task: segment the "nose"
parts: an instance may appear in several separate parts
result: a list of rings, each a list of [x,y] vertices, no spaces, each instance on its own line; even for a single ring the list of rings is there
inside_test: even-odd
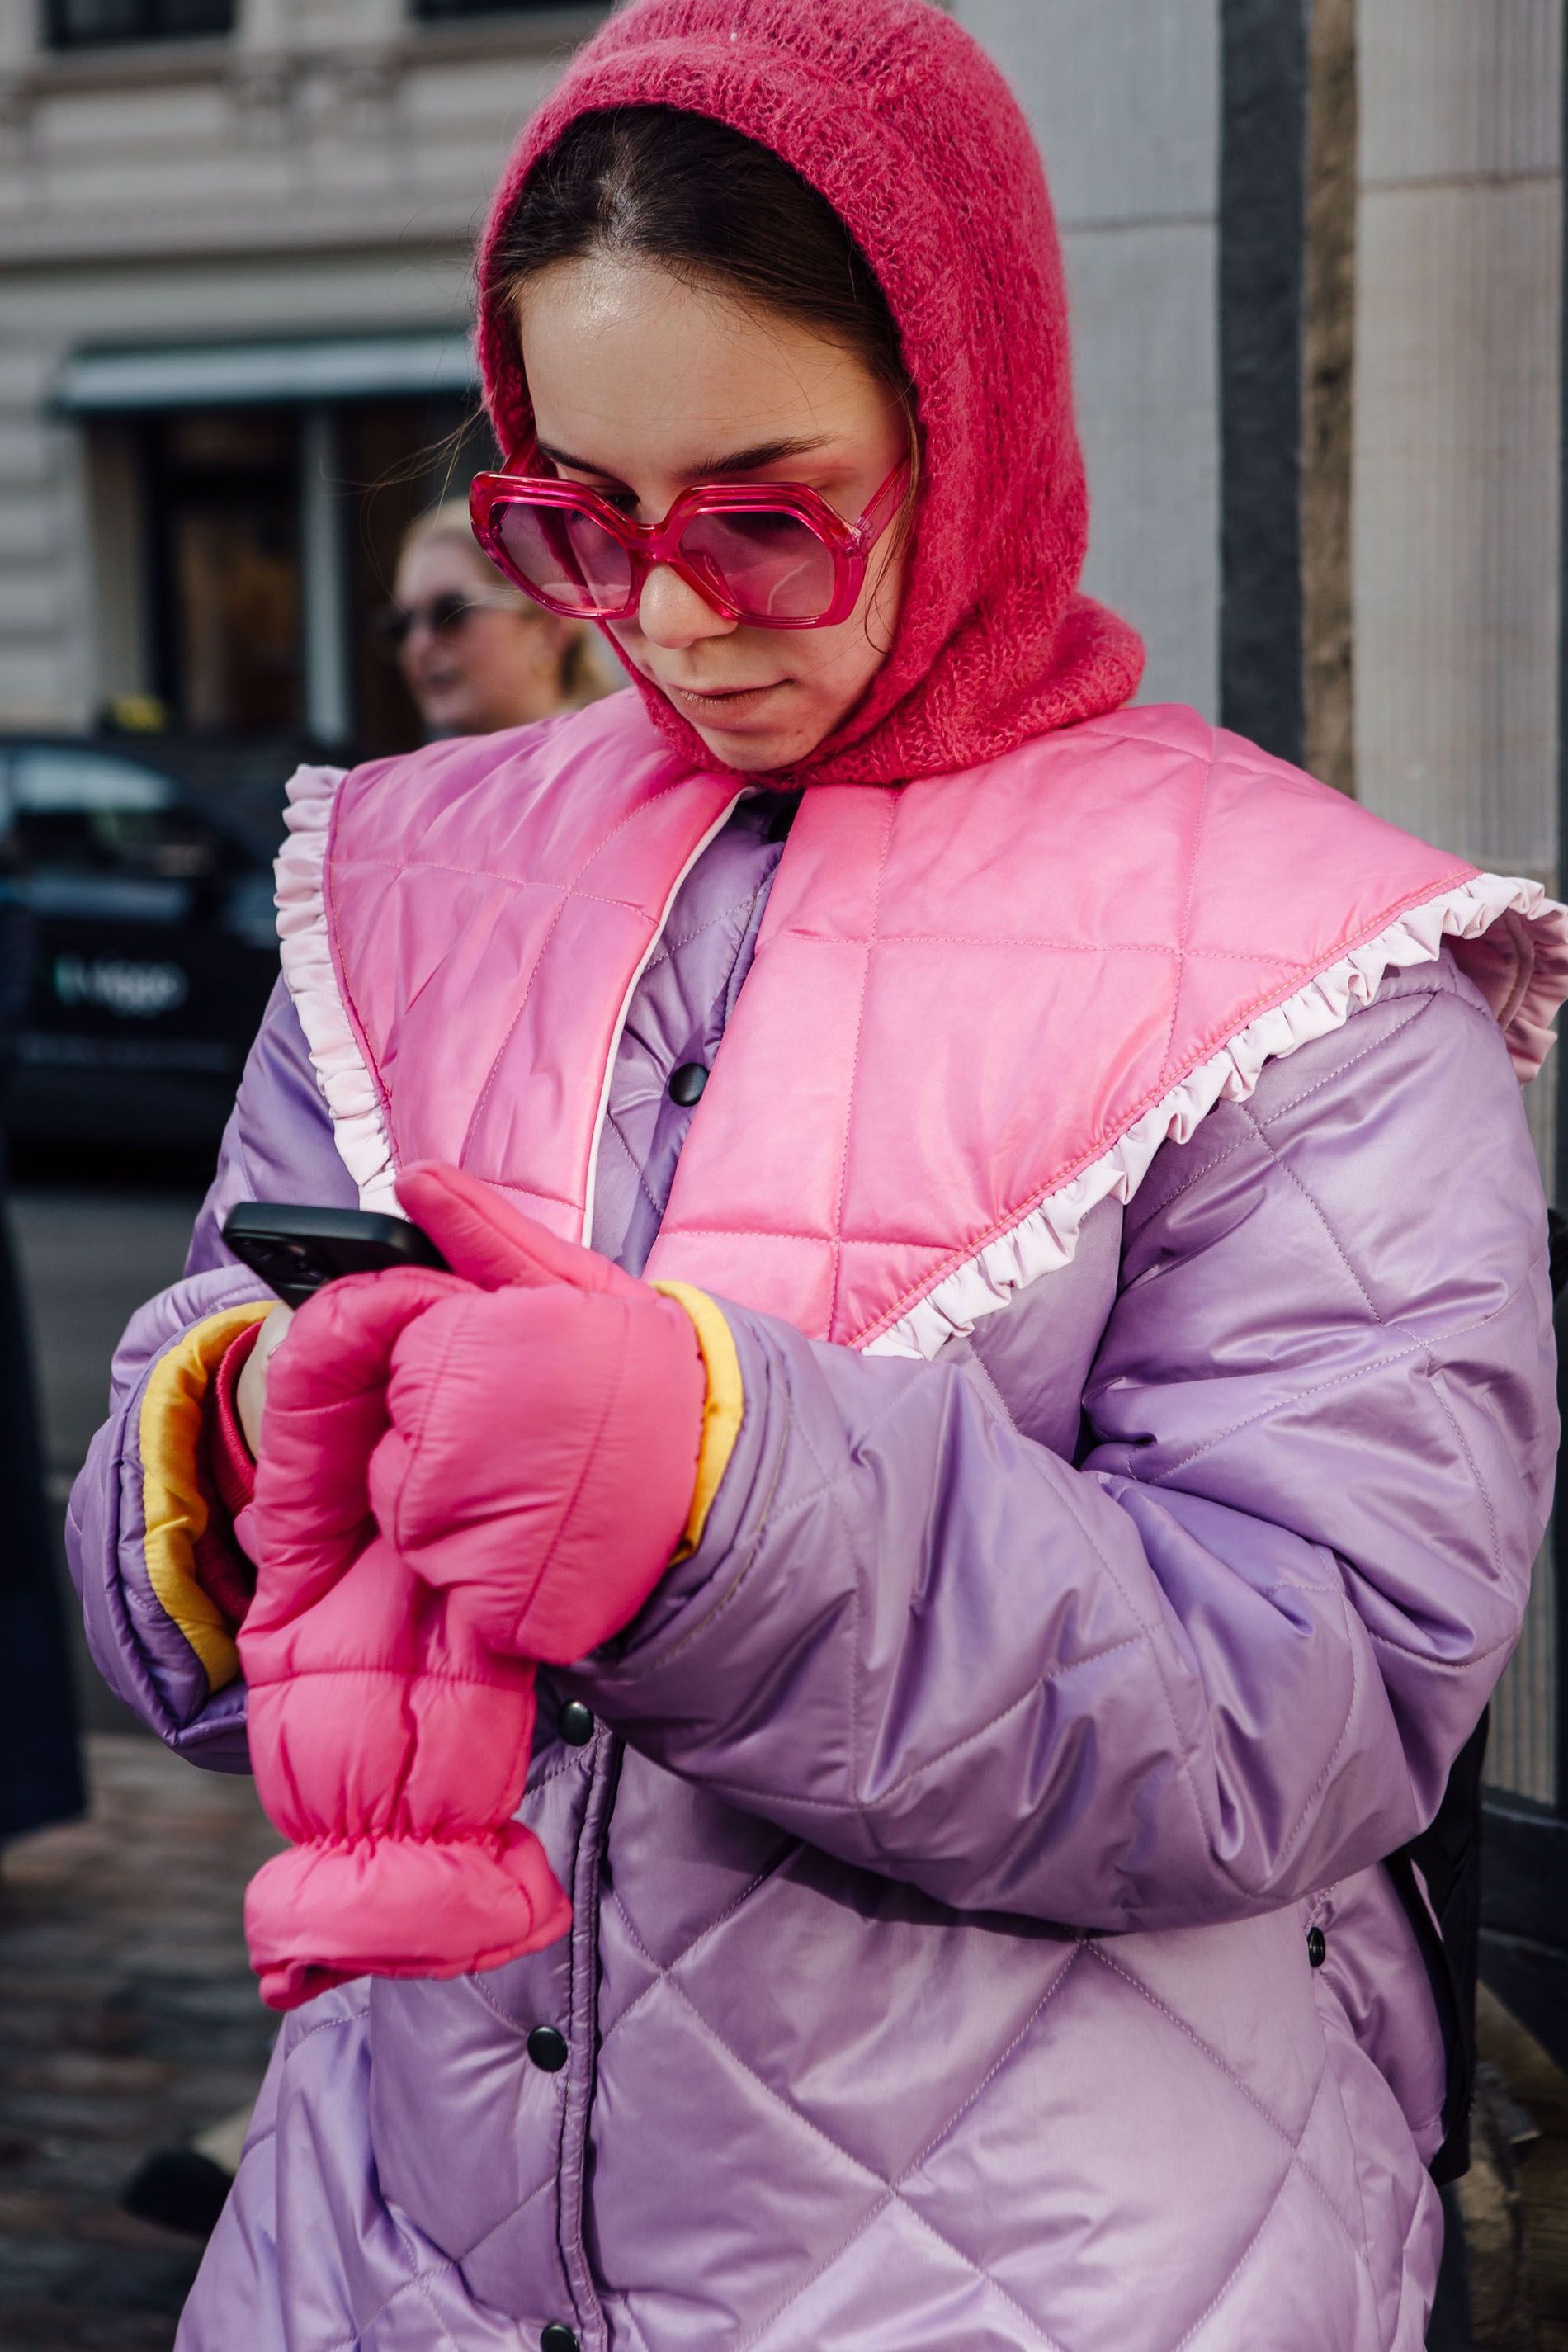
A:
[[[731,635],[739,625],[724,617],[669,564],[661,563],[652,566],[645,581],[638,606],[638,626],[644,637],[664,649],[679,650],[700,641]]]

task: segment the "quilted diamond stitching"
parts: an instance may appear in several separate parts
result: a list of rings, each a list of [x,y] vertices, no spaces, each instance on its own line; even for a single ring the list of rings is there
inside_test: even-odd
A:
[[[738,2350],[743,2352],[761,2339],[816,2282],[825,2276],[872,2227],[879,2215],[894,2204],[964,2267],[985,2280],[1001,2299],[1016,2312],[1049,2352],[1063,2352],[1063,2347],[1048,2336],[1001,2283],[947,2237],[928,2218],[899,2193],[900,2189],[957,2125],[983,2094],[1069,1976],[1081,1947],[1076,1948],[1040,2001],[1011,2042],[956,2111],[898,2177],[885,2184],[886,2192],[849,2234]],[[790,2114],[799,2115],[791,2103],[770,2092]],[[710,2026],[706,2028],[718,2047],[728,2048]],[[837,2148],[829,2134],[817,2134]],[[766,2093],[771,2087],[753,2075]],[[847,2150],[837,2150],[853,2162]],[[749,2074],[742,2060],[734,2059]]]
[[[1142,1628],[1123,1638],[1035,1676],[1026,1688],[1002,1706],[995,1715],[948,1748],[910,1768],[886,1789],[880,1801],[885,1803],[907,1790],[911,1784],[981,1740],[1010,1717],[1030,1704],[1043,1689],[1119,1652],[1148,1643],[1148,1633]],[[879,1846],[873,1807],[861,1799],[813,1798],[795,1792],[791,1804],[826,1813],[854,1814],[861,1819],[868,1837]],[[710,1791],[753,1803],[776,1792],[732,1781],[710,1778],[704,1784]],[[858,1758],[852,1753],[851,1762],[857,1784],[858,1780]],[[1300,1587],[1304,1591],[1317,1591],[1317,1588]],[[856,1594],[857,1621],[859,1597]]]
[[[894,929],[879,932],[879,945],[915,945],[1043,948],[1057,952],[1087,955],[1158,955],[1190,961],[1242,962],[1249,966],[1274,965],[1283,973],[1300,973],[1310,968],[1303,959],[1268,953],[1150,940],[1129,941],[1063,939],[1023,932],[986,933]],[[836,941],[857,943],[859,935],[835,933]]]
[[[321,2352],[362,2352],[370,2330],[374,2327],[395,2304],[413,2294],[427,2294],[427,2279],[450,2272],[456,2265],[445,2263],[432,2272],[421,2272],[401,2283],[364,2322],[355,2326],[349,2335],[337,2337],[321,2347]],[[442,2342],[458,2352],[446,2330],[441,2328]],[[437,2315],[437,2326],[441,2325]]]
[[[940,1244],[909,1238],[890,1243],[885,1235],[861,1234],[844,1225],[842,1187],[837,1213],[816,1234],[732,1227],[721,1222],[679,1223],[679,1234],[697,1239],[729,1241],[772,1239],[819,1244],[832,1251],[834,1308],[840,1294],[844,1253],[849,1244],[874,1251],[904,1248],[935,1255],[941,1259],[934,1274],[929,1266],[913,1286],[877,1319],[880,1328],[938,1281],[1016,1221],[1079,1170],[1082,1160],[1056,1171],[1047,1184],[1008,1212],[999,1226],[956,1247],[947,1239]],[[1151,1093],[1116,1122],[1119,1129],[1161,1097],[1175,1073],[1174,1041],[1188,967],[1193,962],[1268,962],[1290,978],[1310,969],[1310,959],[1251,956],[1191,940],[1200,850],[1214,777],[1223,768],[1248,776],[1267,777],[1268,770],[1242,767],[1222,756],[1211,730],[1205,730],[1203,781],[1194,814],[1180,943],[1173,950],[1160,942],[1157,950],[1173,957],[1172,999],[1161,1077]],[[904,937],[923,938],[926,934],[879,933],[874,926],[862,936],[848,927],[822,942],[796,941],[830,947],[860,946],[868,951],[861,990],[861,1013],[875,949]],[[1269,988],[1226,1024],[1228,1029],[1279,999],[1279,988]],[[1091,1145],[1088,1157],[1092,1160],[1109,1139],[1109,1129]],[[1180,756],[1194,766],[1200,755],[1191,744]],[[1425,885],[1413,898],[1426,895]]]
[[[1190,2042],[1247,2103],[1296,2155],[1302,2174],[1336,2220],[1357,2261],[1371,2277],[1370,2255],[1364,2244],[1358,2242],[1353,2229],[1319,2174],[1300,2153],[1300,2145],[1315,2105],[1322,2077],[1319,2078],[1299,2134],[1294,2135],[1223,2058],[1221,2054],[1131,1970],[1110,1958],[1098,1942],[1086,1947],[1093,1959],[1139,1994]]]
[[[687,932],[678,939],[671,939],[667,932],[656,948],[644,970],[644,979],[672,961],[704,936],[738,916],[746,917],[747,922],[739,927],[736,944],[738,950],[744,938],[747,924],[763,894],[764,884],[761,883],[746,896],[708,918],[693,931]],[[771,882],[772,871],[770,867],[767,879]]]
[[[629,826],[679,787],[669,785],[627,813],[595,846],[582,867],[563,888],[560,902],[542,936],[506,1031],[494,1055],[466,1129],[459,1158],[465,1163],[512,1039],[523,1019],[530,997],[570,898],[592,899],[595,895],[581,887],[584,876]]]
[[[1243,1431],[1289,1407],[1294,1409],[1310,1400],[1348,1386],[1424,1352],[1425,1343],[1393,1349],[1368,1364],[1293,1392],[1286,1399],[1260,1409],[1207,1439],[1162,1473],[1162,1483],[1170,1484],[1194,1461]],[[1442,1334],[1444,1344],[1466,1338],[1509,1313],[1522,1291],[1532,1284],[1545,1250],[1541,1250],[1518,1286],[1499,1305],[1468,1323]]]
[[[1431,1391],[1465,1460],[1487,1513],[1494,1567],[1502,1573],[1502,1551],[1495,1507],[1489,1489],[1457,1417],[1442,1390],[1442,1368],[1436,1360],[1436,1349],[1443,1344],[1443,1334],[1431,1337],[1411,1333],[1398,1318],[1381,1314],[1366,1281],[1355,1266],[1334,1223],[1298,1171],[1275,1146],[1249,1105],[1241,1106],[1271,1160],[1309,1205],[1379,1330],[1414,1339],[1430,1376]]]
[[[606,1110],[604,1130],[618,1143],[631,1169],[634,1179],[645,1200],[656,1217],[662,1216],[662,1204],[649,1187],[645,1163],[634,1150],[622,1130],[616,1110],[612,1108]]]
[[[1257,2250],[1296,2169],[1303,2168],[1299,2143],[1293,2151],[1272,2197],[1226,2276],[1207,2305],[1179,2340],[1173,2345],[1170,2352],[1183,2352],[1213,2317]],[[1305,2137],[1329,2071],[1326,2056],[1302,2124],[1301,2138]]]
[[[1405,991],[1424,981],[1428,984],[1413,1009],[1394,1027],[1373,1036],[1370,1043],[1281,1104],[1267,1100],[1263,1088],[1248,1103],[1256,1122],[1258,1101],[1265,1101],[1266,1116],[1257,1123],[1265,1128],[1291,1114],[1326,1087],[1341,1083],[1349,1072],[1393,1044],[1404,1032],[1430,1012],[1436,1001],[1455,1002],[1452,992],[1442,986],[1440,964],[1434,964],[1387,975],[1380,990],[1380,998],[1392,983],[1402,983]],[[1380,1003],[1376,996],[1366,1007],[1352,1007],[1346,1024],[1361,1021]],[[1492,1015],[1467,1005],[1463,1009],[1491,1030],[1497,1026]],[[1389,997],[1388,1003],[1409,1003],[1408,993]]]
[[[900,2194],[901,2185],[914,2174],[982,2097],[1070,1976],[1086,1946],[1079,1942],[1074,1947],[1038,2002],[960,2105],[898,2176],[888,2181],[838,2142],[745,2061],[698,2007],[685,1988],[666,1972],[670,1991],[683,2001],[713,2046],[776,2105],[845,2161],[884,2190],[847,2236],[736,2351],[744,2352],[772,2328],[789,2308],[871,2228],[879,2214],[894,2202],[922,2230],[974,2274],[984,2279],[997,2295],[1012,2308],[1048,2352],[1063,2352],[1063,2347],[1046,2333],[1002,2284]],[[636,1928],[627,1917],[628,1930],[636,1937]]]
[[[830,1230],[833,1251],[833,1284],[827,1326],[829,1332],[837,1328],[842,1272],[843,1226],[867,998],[877,945],[877,929],[889,859],[896,830],[898,803],[890,796],[887,803],[883,846],[878,867],[858,998],[848,1087],[845,1103],[844,1129],[837,1192]]]
[[[1356,1620],[1347,1595],[1342,1591],[1337,1595],[1344,1633],[1344,1650],[1349,1662],[1350,1682],[1343,1721],[1332,1748],[1323,1764],[1313,1785],[1303,1801],[1298,1818],[1280,1847],[1276,1867],[1281,1869],[1313,1818],[1318,1802],[1333,1776],[1340,1756],[1349,1739],[1363,1691],[1360,1645],[1355,1637]]]
[[[630,2330],[645,2352],[653,2352],[647,2335],[637,2316],[629,2295],[613,2295],[602,2290],[602,2300],[607,2308],[613,2306],[623,2314]]]
[[[526,2195],[461,2252],[452,2257],[453,2264],[459,2267],[468,2263],[489,2241],[520,2219],[522,2214],[542,2193],[556,2187],[557,2176],[552,2167]]]
[[[799,1848],[800,1841],[791,1840],[767,1869],[756,1876],[683,1946],[668,1964],[661,1965],[647,1946],[617,1888],[609,1889],[610,1899],[637,1947],[656,1974],[605,2033],[600,2043],[601,2055],[614,2037],[662,1982],[721,1927],[736,1915],[750,1898],[771,1882]]]
[[[410,2294],[417,2294],[428,2306],[443,2344],[451,2352],[460,2352],[440,2318],[428,2292],[430,2280],[457,2272],[492,2237],[516,2221],[534,2200],[555,2184],[556,2174],[552,2169],[469,2248],[436,2264],[419,2269],[399,2284],[366,2320],[357,2325],[350,2336],[332,2340],[321,2352],[356,2352],[367,2335],[395,2302]],[[364,2020],[370,2012],[368,2007],[311,2025],[290,2049],[289,2055],[313,2034]],[[388,2203],[387,2212],[406,2251],[413,2256],[413,2247]]]
[[[441,2345],[449,2352],[462,2352],[445,2326],[437,2308],[430,2284],[432,2273],[422,2272],[413,2284],[419,2298],[426,2306],[438,2332]]]
[[[461,866],[423,856],[416,848],[409,852],[380,856],[360,852],[337,854],[333,861],[338,870],[389,871],[400,878],[410,872],[445,874],[456,878],[483,880],[514,891],[531,890],[563,898],[572,898],[646,917],[647,911],[633,900],[579,888],[574,882],[563,882],[529,874],[504,873],[482,866]]]
[[[1167,1083],[1173,1073],[1173,1060],[1179,1013],[1185,978],[1199,855],[1215,763],[1212,751],[1199,793],[1194,821],[1176,967],[1166,1043],[1161,1067],[1161,1085]]]

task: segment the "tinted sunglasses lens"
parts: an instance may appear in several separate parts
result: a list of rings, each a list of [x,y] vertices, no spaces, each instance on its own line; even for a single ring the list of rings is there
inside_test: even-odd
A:
[[[372,617],[371,633],[377,650],[394,659],[402,652],[414,628],[421,623],[436,636],[446,641],[458,634],[474,610],[472,600],[450,592],[433,600],[426,605],[409,608],[395,604],[382,608]]]
[[[405,641],[412,625],[412,616],[401,607],[390,605],[379,609],[371,616],[370,630],[373,642],[377,651],[388,658],[395,658]]]
[[[459,594],[447,593],[432,600],[421,614],[410,614],[410,620],[422,616],[434,635],[447,640],[458,634],[475,610],[472,601]]]
[[[574,510],[510,502],[499,509],[496,526],[506,569],[518,584],[536,593],[556,607],[590,617],[624,611],[632,594],[632,563],[627,549],[589,516]]]
[[[695,518],[681,536],[681,553],[689,564],[746,618],[762,624],[818,620],[833,604],[837,574],[833,551],[805,522],[782,510],[742,511],[707,513]]]

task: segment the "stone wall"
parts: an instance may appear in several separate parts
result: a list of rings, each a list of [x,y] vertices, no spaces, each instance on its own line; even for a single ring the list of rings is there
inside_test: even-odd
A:
[[[1356,672],[1355,762],[1360,796],[1388,817],[1484,865],[1558,882],[1559,423],[1561,415],[1563,12],[1556,0],[1489,0],[1487,6],[1433,10],[1422,0],[1377,0],[1360,8],[1361,185],[1355,330],[1353,595]],[[1525,1638],[1498,1697],[1491,1768],[1498,1784],[1548,1801],[1556,1795],[1558,1668],[1555,1578],[1542,1562]],[[1552,1063],[1525,1099],[1544,1168],[1553,1169],[1557,1073]]]
[[[1556,0],[1489,0],[1486,6],[1433,10],[1424,0],[1380,0],[1361,9],[1361,202],[1357,328],[1355,593],[1358,677],[1357,764],[1362,795],[1385,814],[1477,860],[1550,877],[1556,867],[1559,350],[1561,334],[1561,100],[1563,12]]]

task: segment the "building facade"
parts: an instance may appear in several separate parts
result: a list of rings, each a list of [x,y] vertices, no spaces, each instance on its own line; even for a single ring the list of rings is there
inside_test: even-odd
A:
[[[13,0],[0,17],[0,726],[86,730],[114,713],[160,714],[181,731],[292,734],[377,750],[406,736],[411,716],[366,649],[366,609],[384,594],[397,531],[412,509],[480,462],[467,337],[471,235],[510,139],[602,8],[407,0]],[[1108,13],[1093,0],[962,0],[958,10],[1016,74],[1052,154],[1077,290],[1087,439],[1100,476],[1095,584],[1133,604],[1151,638],[1151,692],[1215,701],[1217,469],[1212,310],[1215,231],[1216,18],[1212,0],[1126,0]]]
[[[365,651],[366,610],[385,595],[397,534],[407,514],[478,463],[460,438],[476,404],[466,330],[472,231],[505,147],[599,8],[458,6],[441,0],[9,0],[0,14],[0,725],[82,731],[115,711],[160,710],[182,732],[307,736],[326,745],[395,741],[410,717]]]

